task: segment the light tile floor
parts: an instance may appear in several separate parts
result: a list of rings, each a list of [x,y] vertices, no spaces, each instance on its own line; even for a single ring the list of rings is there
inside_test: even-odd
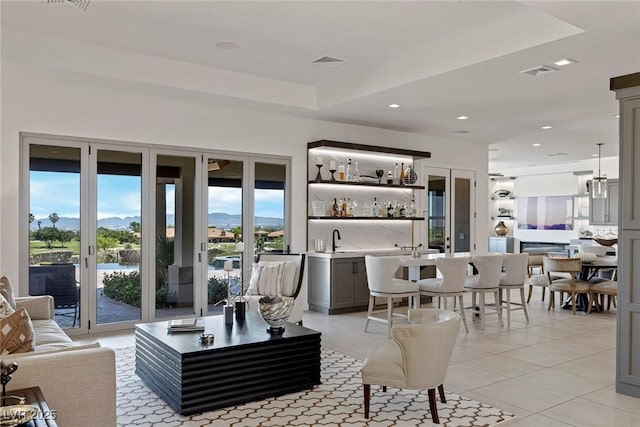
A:
[[[462,327],[452,358],[445,385],[445,389],[514,413],[519,417],[508,426],[549,426],[640,426],[640,400],[615,393],[616,311],[586,314],[579,311],[575,316],[569,311],[557,307],[552,311],[547,311],[545,303],[541,302],[540,288],[536,288],[529,307],[531,322],[526,324],[522,310],[512,313],[511,328],[499,327],[497,319],[488,318],[484,332],[480,331],[479,322],[468,319],[470,331],[467,335]],[[328,316],[307,311],[304,317],[304,325],[322,332],[322,346],[361,359],[372,349],[387,341],[387,325],[371,321],[368,333],[363,332],[366,316],[365,312]],[[104,345],[116,348],[135,345],[132,331],[77,338],[80,342],[90,342],[97,339]]]

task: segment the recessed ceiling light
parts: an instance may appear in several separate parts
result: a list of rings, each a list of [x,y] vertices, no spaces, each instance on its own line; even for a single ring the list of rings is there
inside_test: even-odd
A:
[[[401,106],[398,104],[394,104],[396,103],[388,105],[389,108],[398,108]]]
[[[236,43],[227,41],[221,41],[223,42],[219,42],[215,43],[215,47],[216,47],[223,50],[232,50],[237,49],[238,45]]]
[[[621,116],[619,114],[615,114],[614,116],[615,118],[619,118]]]
[[[564,58],[554,62],[555,65],[560,66],[565,66],[574,63],[578,62],[574,60],[569,58]]]
[[[457,119],[460,120],[464,120],[468,119],[468,117],[463,115],[462,116],[458,116]]]
[[[553,127],[549,125],[545,125],[540,127],[542,128],[540,129],[546,130],[550,129]]]
[[[594,153],[593,155],[592,153],[592,157],[598,157],[598,153]]]
[[[538,147],[542,145],[541,143],[533,143],[532,146],[534,147]]]

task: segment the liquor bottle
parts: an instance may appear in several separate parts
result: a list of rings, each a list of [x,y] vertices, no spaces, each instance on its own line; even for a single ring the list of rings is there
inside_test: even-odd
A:
[[[404,183],[405,174],[404,167],[404,163],[402,163],[400,171],[399,180],[398,184],[403,185]]]
[[[360,177],[358,165],[358,164],[357,160],[354,164],[353,176],[353,180],[354,182],[358,182],[360,181]]]
[[[338,181],[345,181],[345,167],[344,162],[340,162],[340,164],[338,167]]]
[[[399,166],[397,162],[395,162],[394,167],[393,177],[394,183],[400,183],[398,182],[399,176],[398,177],[399,172]]]
[[[391,201],[389,201],[387,207],[387,217],[393,217],[394,215],[394,207]]]
[[[338,205],[337,200],[338,199],[334,198],[334,202],[332,208],[332,216],[335,217],[339,216],[339,209]]]
[[[378,217],[379,215],[379,208],[378,203],[376,198],[375,196],[373,201],[372,208],[372,216],[374,217]]]
[[[389,170],[388,172],[387,179],[387,184],[393,184],[393,178],[392,171]]]
[[[347,203],[347,199],[346,197],[341,200],[341,205],[340,216],[345,217],[349,215],[347,215],[348,211]]]
[[[348,183],[349,182],[353,181],[353,169],[352,162],[351,158],[348,158],[348,160],[346,168],[346,175],[345,179]]]
[[[417,213],[417,210],[415,202],[415,197],[412,197],[412,198],[409,210],[409,216],[412,217],[416,217]]]
[[[353,215],[353,210],[351,200],[350,198],[347,198],[346,205],[346,216],[348,217],[352,217]]]

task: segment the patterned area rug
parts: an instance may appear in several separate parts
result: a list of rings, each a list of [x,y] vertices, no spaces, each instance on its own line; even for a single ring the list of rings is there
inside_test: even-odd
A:
[[[321,372],[322,384],[310,390],[190,416],[183,416],[175,412],[135,375],[135,348],[116,349],[117,369],[117,409],[119,426],[234,426],[238,427],[261,426],[369,426],[373,427],[402,426],[433,426],[429,410],[427,393],[389,388],[385,394],[379,387],[372,387],[370,420],[365,419],[363,413],[363,394],[359,371],[362,365],[361,361],[323,348]],[[493,407],[452,393],[446,393],[447,403],[437,402],[441,426],[494,426],[515,418],[515,416]]]

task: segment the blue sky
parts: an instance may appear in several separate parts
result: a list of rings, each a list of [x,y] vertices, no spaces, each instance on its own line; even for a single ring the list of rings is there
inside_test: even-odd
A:
[[[30,176],[30,212],[37,218],[47,218],[51,212],[55,212],[61,217],[71,217],[78,218],[80,210],[80,177],[77,173],[45,172],[31,171]],[[141,197],[140,178],[129,176],[99,175],[98,184],[98,219],[114,217],[140,216],[141,208]],[[241,214],[241,190],[236,188],[209,188],[208,213],[219,212],[234,214]],[[256,216],[283,218],[284,201],[282,190],[256,190],[255,194],[256,206]],[[173,203],[174,193],[173,186],[169,186],[167,193],[167,214],[174,214]]]

